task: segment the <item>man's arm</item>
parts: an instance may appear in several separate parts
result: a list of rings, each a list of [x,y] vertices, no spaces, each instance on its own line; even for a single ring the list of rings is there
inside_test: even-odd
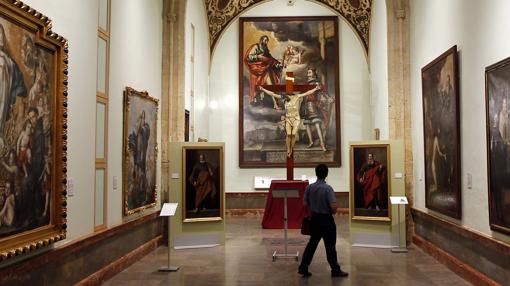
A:
[[[332,214],[336,214],[338,207],[336,202],[332,202],[334,203],[330,203],[330,207]]]
[[[317,85],[316,87],[302,94],[299,94],[296,96],[300,97],[304,97],[310,95],[314,93],[321,88]]]
[[[335,194],[333,189],[331,187],[330,190],[328,193],[328,200],[330,208],[332,214],[335,214],[337,212],[338,206],[336,200]]]
[[[280,99],[282,98],[281,95],[280,95],[268,90],[261,86],[259,86],[260,90],[264,91],[267,94],[273,97]]]

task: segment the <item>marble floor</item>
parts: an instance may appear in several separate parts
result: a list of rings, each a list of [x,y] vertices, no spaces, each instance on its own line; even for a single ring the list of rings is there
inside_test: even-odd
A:
[[[395,254],[386,249],[351,247],[348,240],[348,217],[344,215],[336,217],[338,229],[337,250],[342,270],[349,272],[348,278],[332,278],[326,259],[323,243],[320,243],[309,270],[314,274],[308,278],[303,278],[297,274],[298,262],[292,259],[279,259],[273,262],[272,257],[274,250],[283,250],[283,231],[262,229],[260,225],[261,217],[226,217],[226,246],[198,249],[172,250],[172,265],[178,265],[182,268],[178,272],[170,273],[157,272],[158,267],[167,265],[167,247],[160,247],[110,280],[105,285],[201,285],[209,286],[222,285],[275,285],[279,286],[306,285],[422,285],[430,286],[437,285],[471,285],[412,244],[407,254]],[[289,251],[302,253],[308,237],[302,236],[298,230],[289,230]]]

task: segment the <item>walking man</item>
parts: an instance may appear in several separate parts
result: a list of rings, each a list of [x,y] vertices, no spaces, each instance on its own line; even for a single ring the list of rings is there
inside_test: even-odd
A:
[[[306,188],[304,196],[304,205],[308,207],[309,213],[311,214],[310,233],[310,239],[304,251],[301,263],[297,272],[305,278],[313,274],[307,271],[317,247],[321,239],[324,239],[324,243],[328,262],[331,268],[331,277],[345,277],[349,274],[341,270],[337,260],[336,243],[336,227],[333,215],[337,209],[337,204],[333,188],[325,182],[328,172],[328,167],[323,164],[316,165],[315,172],[317,177],[317,181]]]

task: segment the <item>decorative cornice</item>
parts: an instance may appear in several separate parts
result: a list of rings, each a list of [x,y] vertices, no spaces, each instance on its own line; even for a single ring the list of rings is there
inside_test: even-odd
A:
[[[267,2],[267,0],[204,0],[205,2],[208,21],[210,42],[210,49],[211,55],[218,40],[223,32],[230,23],[243,12],[256,4]],[[344,18],[353,28],[361,40],[366,51],[368,54],[369,40],[369,35],[372,0],[307,0],[310,1],[320,3],[329,7],[335,11]]]

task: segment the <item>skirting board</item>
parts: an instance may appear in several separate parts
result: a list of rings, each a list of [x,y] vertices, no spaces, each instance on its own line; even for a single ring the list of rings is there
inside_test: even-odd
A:
[[[475,285],[492,286],[502,285],[488,277],[445,251],[439,248],[432,243],[423,238],[419,235],[413,234],[412,239],[413,243],[420,248],[426,253],[433,257],[448,268],[466,280]]]
[[[75,284],[79,286],[100,285],[105,281],[111,278],[142,258],[149,253],[154,250],[159,246],[162,245],[163,236],[161,235],[149,241],[110,264],[98,271]]]

